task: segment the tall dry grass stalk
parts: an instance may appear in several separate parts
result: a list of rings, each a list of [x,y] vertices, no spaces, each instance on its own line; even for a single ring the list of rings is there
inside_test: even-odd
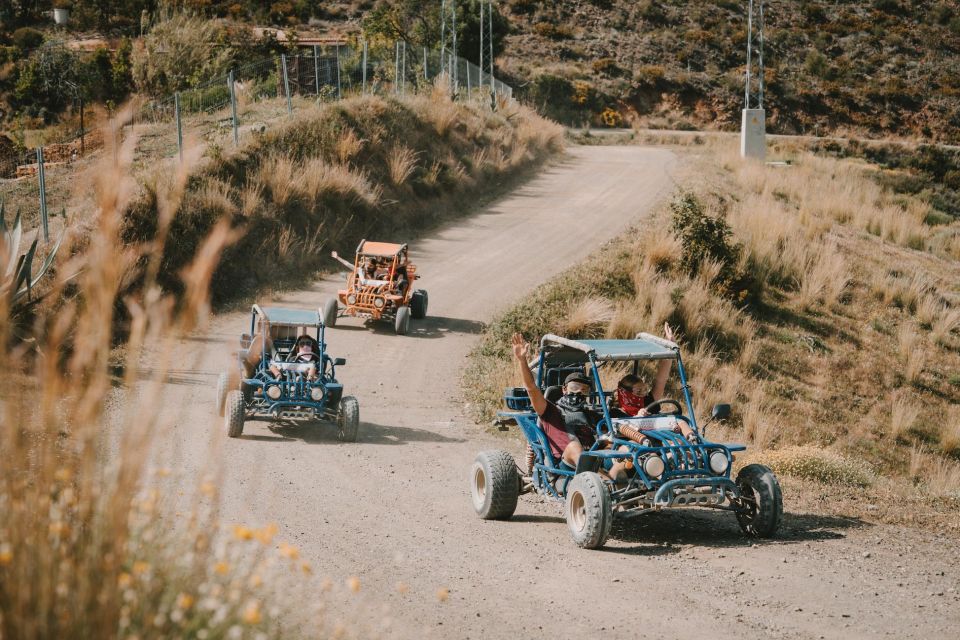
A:
[[[613,303],[603,298],[589,297],[576,302],[568,311],[562,325],[562,331],[568,335],[584,335],[597,333],[605,329],[615,316],[616,311]]]
[[[397,186],[404,184],[417,168],[417,163],[418,153],[405,146],[397,146],[390,150],[387,155],[387,162],[389,177],[392,183]]]
[[[198,496],[183,519],[171,527],[171,513],[163,511],[164,495],[154,481],[165,473],[151,474],[149,452],[164,424],[159,421],[163,385],[177,339],[198,326],[208,312],[209,281],[223,249],[235,238],[226,222],[216,225],[182,275],[185,291],[178,304],[156,284],[161,255],[187,182],[188,166],[175,167],[159,197],[157,235],[148,245],[128,246],[121,242],[122,213],[135,190],[129,173],[136,139],[120,140],[121,120],[112,124],[96,181],[97,207],[87,242],[59,270],[60,276],[50,296],[60,307],[45,326],[38,326],[35,348],[14,342],[8,322],[0,322],[0,365],[10,378],[0,394],[0,447],[5,457],[0,480],[0,638],[203,638],[279,636],[279,625],[268,613],[268,601],[252,577],[264,575],[274,529],[239,531],[230,546],[215,545],[216,485],[206,478],[196,480]],[[123,349],[125,356],[122,379],[115,381],[111,366],[116,311],[122,304],[129,318]],[[143,270],[143,288],[119,300],[121,287],[135,267]],[[109,396],[125,409],[109,416],[104,412]],[[0,317],[6,317],[5,301],[0,300]]]
[[[946,412],[942,419],[940,426],[940,446],[944,453],[960,458],[960,405],[952,405]]]
[[[898,332],[898,347],[903,367],[902,372],[905,380],[911,384],[918,382],[926,364],[927,356],[922,338],[910,323],[905,322]]]
[[[913,402],[908,392],[901,390],[893,395],[891,400],[889,430],[888,434],[892,439],[896,440],[904,438],[907,433],[915,426],[920,414],[919,408]]]

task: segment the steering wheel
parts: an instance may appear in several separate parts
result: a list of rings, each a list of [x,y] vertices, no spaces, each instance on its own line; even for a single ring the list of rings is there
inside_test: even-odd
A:
[[[664,398],[659,400],[655,401],[643,408],[649,414],[682,415],[683,409],[681,404],[676,399]],[[672,406],[674,410],[666,412],[662,411],[662,405],[664,404]]]

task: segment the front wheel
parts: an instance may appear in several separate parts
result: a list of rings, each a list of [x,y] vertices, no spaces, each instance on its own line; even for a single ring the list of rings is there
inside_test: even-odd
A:
[[[242,391],[235,389],[229,391],[226,396],[224,413],[226,430],[229,437],[234,438],[239,437],[243,431],[245,416],[245,406]]]
[[[356,442],[358,434],[359,422],[359,404],[357,399],[351,396],[347,396],[341,399],[340,404],[337,421],[338,429],[338,440],[345,442]]]
[[[415,290],[411,297],[410,304],[412,316],[413,319],[423,319],[427,316],[428,302],[428,295],[426,290]]]
[[[332,298],[327,300],[324,304],[322,314],[323,312],[323,323],[325,327],[330,328],[335,327],[338,313],[338,302],[336,298]]]
[[[395,320],[395,333],[398,335],[405,335],[408,333],[409,329],[411,314],[410,307],[402,306],[397,309]]]
[[[599,475],[593,472],[583,472],[574,477],[567,488],[566,503],[566,520],[573,540],[580,548],[595,549],[603,546],[609,535],[613,519],[611,500],[607,486]]]
[[[752,464],[743,468],[737,476],[736,483],[744,499],[744,509],[737,512],[737,520],[744,533],[753,537],[769,538],[774,536],[779,527],[783,512],[782,495],[779,483],[774,473],[769,467],[759,464]]]
[[[504,451],[487,451],[479,453],[471,469],[471,493],[473,505],[477,514],[484,520],[509,519],[516,509],[519,492],[519,480],[516,464],[512,455]]]

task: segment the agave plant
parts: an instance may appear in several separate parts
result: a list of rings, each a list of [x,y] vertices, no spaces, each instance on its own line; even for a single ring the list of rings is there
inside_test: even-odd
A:
[[[26,253],[20,253],[20,244],[23,237],[23,230],[19,210],[11,228],[6,225],[4,204],[0,201],[0,296],[7,296],[12,309],[25,300],[30,302],[33,289],[47,272],[53,263],[64,236],[62,233],[37,271],[34,271],[34,261],[37,253],[39,233],[34,239]]]

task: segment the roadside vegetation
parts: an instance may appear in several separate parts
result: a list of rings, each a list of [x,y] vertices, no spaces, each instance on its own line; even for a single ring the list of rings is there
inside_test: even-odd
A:
[[[26,344],[14,337],[10,322],[0,322],[0,363],[9,378],[0,397],[0,446],[6,458],[0,472],[0,632],[1,638],[287,638],[291,619],[279,594],[302,589],[312,568],[300,560],[296,548],[276,538],[277,526],[261,522],[257,528],[217,521],[219,468],[213,463],[202,478],[180,478],[151,457],[151,445],[172,426],[157,420],[162,387],[171,366],[169,345],[202,324],[209,308],[207,290],[217,262],[232,238],[227,221],[222,221],[200,240],[180,274],[183,291],[180,305],[159,285],[156,268],[149,268],[138,292],[124,291],[130,265],[142,260],[154,267],[164,247],[174,240],[163,226],[147,244],[131,245],[121,242],[124,210],[131,193],[131,144],[120,143],[116,128],[105,137],[107,148],[96,177],[97,207],[88,220],[91,231],[60,271],[51,291],[61,302],[58,316],[46,319],[35,341]],[[132,318],[124,345],[128,358],[119,375],[111,360],[113,318],[122,306]],[[166,211],[175,211],[184,193],[183,179],[156,193]],[[120,414],[107,414],[110,396],[126,394],[130,404]],[[0,296],[0,316],[7,318],[9,298]]]
[[[931,215],[932,207],[925,199],[893,191],[875,180],[878,167],[859,160],[825,158],[796,146],[777,148],[773,154],[792,161],[783,167],[740,161],[734,140],[717,137],[704,143],[681,191],[658,215],[615,240],[589,260],[541,288],[490,324],[464,378],[483,382],[464,387],[477,419],[490,419],[504,388],[516,381],[508,355],[508,336],[515,330],[534,340],[547,331],[582,337],[632,337],[637,331],[659,332],[665,321],[678,328],[692,379],[695,404],[703,415],[716,402],[731,401],[735,413],[725,426],[711,428],[710,438],[741,440],[753,445],[748,460],[765,460],[781,472],[843,498],[835,504],[804,495],[821,510],[858,513],[898,522],[914,519],[960,526],[955,517],[960,497],[960,453],[957,449],[960,391],[960,222]]]
[[[185,193],[170,221],[170,239],[160,263],[160,283],[171,290],[178,290],[178,274],[206,236],[220,221],[227,221],[239,235],[212,276],[212,292],[215,304],[264,289],[302,282],[320,268],[330,266],[329,249],[350,253],[361,238],[374,236],[407,239],[432,226],[470,211],[477,198],[506,186],[563,148],[563,130],[520,105],[501,103],[496,111],[481,102],[454,102],[444,90],[442,80],[430,94],[401,97],[358,96],[335,103],[303,108],[289,119],[231,151],[208,145],[204,158],[186,179]],[[174,166],[172,159],[146,174],[142,193],[124,213],[123,241],[140,244],[155,234],[164,212],[156,194],[165,187]]]

